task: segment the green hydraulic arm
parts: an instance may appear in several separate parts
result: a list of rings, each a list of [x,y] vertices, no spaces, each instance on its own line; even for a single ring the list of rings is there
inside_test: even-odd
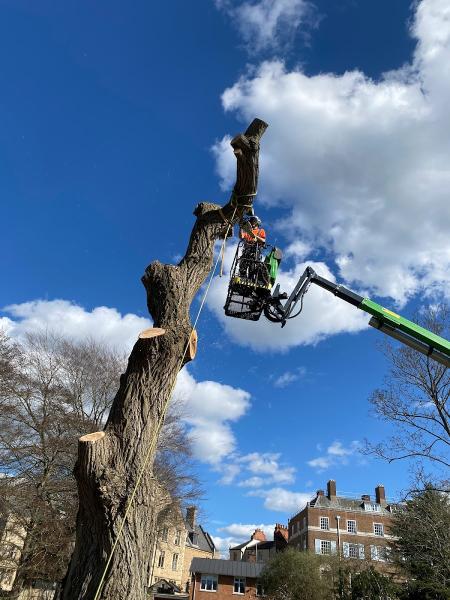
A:
[[[264,314],[270,321],[280,323],[283,327],[289,319],[296,317],[302,310],[304,296],[311,284],[315,284],[332,293],[339,298],[372,315],[369,324],[382,332],[415,349],[447,367],[450,367],[450,342],[443,338],[412,322],[374,302],[355,293],[341,285],[336,284],[318,275],[311,267],[307,267],[293,291],[284,304],[280,301],[286,298],[286,294],[280,294],[279,284],[277,285],[271,297],[264,307]],[[293,314],[299,301],[300,309]]]

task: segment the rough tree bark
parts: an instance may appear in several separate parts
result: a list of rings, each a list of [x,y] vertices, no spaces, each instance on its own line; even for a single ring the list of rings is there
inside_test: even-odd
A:
[[[126,371],[121,377],[120,386],[112,406],[104,431],[84,436],[79,440],[78,459],[74,471],[78,486],[79,502],[75,548],[60,597],[64,600],[93,600],[130,496],[142,467],[156,427],[172,389],[192,327],[189,315],[190,304],[213,266],[214,241],[225,236],[229,222],[235,224],[253,202],[258,180],[259,142],[268,124],[256,118],[244,133],[235,137],[231,142],[237,161],[237,179],[230,201],[222,208],[215,204],[201,203],[194,210],[196,218],[185,256],[177,266],[153,262],[148,266],[142,279],[147,292],[147,306],[155,326],[165,329],[165,335],[137,341],[131,353]],[[152,477],[153,456],[151,456],[109,566],[100,598],[112,600],[144,600],[149,569],[149,563],[157,516],[155,506],[157,485]]]

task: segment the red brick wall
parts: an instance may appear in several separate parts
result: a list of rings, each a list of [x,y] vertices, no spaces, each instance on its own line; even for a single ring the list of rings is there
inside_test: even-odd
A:
[[[216,592],[210,591],[205,591],[200,589],[201,575],[196,573],[195,588],[191,584],[190,596],[190,600],[217,600],[231,599],[236,600],[243,599],[256,598],[256,580],[252,578],[246,578],[245,594],[234,594],[234,577],[232,576],[218,575],[218,588]]]

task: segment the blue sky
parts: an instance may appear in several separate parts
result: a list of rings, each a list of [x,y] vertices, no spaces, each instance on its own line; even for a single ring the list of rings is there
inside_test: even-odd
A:
[[[37,327],[52,327],[75,337],[90,334],[125,349],[148,324],[141,274],[153,259],[172,262],[184,251],[198,200],[227,201],[236,166],[227,141],[257,116],[270,123],[262,142],[260,186],[257,207],[271,241],[286,251],[280,281],[289,291],[306,265],[408,315],[422,302],[449,297],[449,162],[450,42],[449,9],[446,0],[423,0],[412,7],[409,0],[317,0],[212,0],[152,2],[64,2],[5,0],[0,4],[0,182],[3,226],[0,241],[2,262],[0,323],[14,336]],[[337,480],[338,490],[361,495],[384,482],[388,496],[397,496],[408,483],[408,464],[385,464],[362,456],[357,449],[365,437],[375,442],[388,436],[389,428],[369,414],[368,396],[381,383],[388,367],[377,347],[381,335],[367,328],[363,314],[319,290],[309,291],[303,316],[283,329],[268,323],[250,324],[224,318],[222,310],[227,277],[215,279],[199,325],[199,354],[180,379],[176,395],[184,404],[206,492],[202,518],[223,548],[245,537],[255,525],[283,522],[331,477]],[[227,248],[226,272],[234,249]]]

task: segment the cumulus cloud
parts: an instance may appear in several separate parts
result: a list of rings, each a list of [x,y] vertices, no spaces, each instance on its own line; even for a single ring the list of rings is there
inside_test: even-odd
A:
[[[311,494],[299,492],[293,492],[279,487],[275,487],[267,490],[253,490],[247,493],[248,496],[254,496],[264,498],[264,507],[270,510],[291,514],[302,509],[306,503],[311,499]]]
[[[279,50],[287,47],[294,35],[302,26],[306,27],[316,24],[314,6],[306,0],[265,0],[236,2],[235,0],[216,0],[216,6],[227,13],[232,19],[240,33],[248,50],[252,53],[267,49],[272,50]]]
[[[352,441],[348,447],[344,447],[342,443],[336,440],[328,447],[325,454],[317,457],[308,461],[307,464],[318,471],[319,473],[331,467],[335,467],[341,465],[347,465],[349,462],[349,458],[358,451],[360,445],[358,441]]]
[[[333,258],[342,278],[350,284],[367,288],[372,293],[393,298],[400,306],[415,294],[438,292],[450,296],[450,261],[448,193],[450,186],[450,121],[447,116],[450,98],[450,6],[447,0],[423,0],[416,4],[411,33],[418,43],[410,64],[382,75],[376,82],[359,71],[344,72],[341,76],[331,73],[308,76],[299,68],[289,71],[281,61],[265,62],[224,92],[222,99],[225,110],[234,112],[246,123],[257,115],[271,124],[262,143],[260,192],[262,200],[269,206],[284,207],[288,213],[282,226],[294,242],[299,239],[308,246],[325,249]],[[231,166],[233,157],[225,140],[216,144],[217,167],[228,187],[234,176]],[[236,329],[231,333],[236,339],[239,335]]]
[[[136,342],[139,332],[151,325],[151,321],[133,314],[121,315],[115,308],[97,307],[89,311],[80,306],[66,300],[36,300],[25,303],[10,305],[2,310],[5,316],[0,317],[0,328],[4,329],[11,337],[22,337],[28,332],[52,331],[76,340],[82,340],[90,337],[128,352]],[[184,368],[178,377],[175,395],[182,406],[195,454],[198,459],[215,465],[235,450],[236,441],[230,425],[243,416],[250,406],[250,394],[246,391],[213,381],[198,381]],[[240,466],[231,464],[225,467],[224,482],[230,482],[240,471]]]
[[[185,420],[190,427],[189,436],[191,440],[196,458],[204,462],[217,465],[236,449],[236,440],[231,427],[231,423],[236,421],[244,415],[250,406],[250,394],[246,391],[213,381],[198,381],[184,368],[178,376],[175,395],[184,408]],[[231,466],[224,474],[225,480],[231,482],[237,473],[236,468]]]
[[[12,337],[22,337],[26,333],[38,332],[49,330],[76,340],[82,340],[89,337],[112,346],[119,350],[130,351],[137,339],[139,332],[151,326],[151,320],[132,314],[121,315],[117,309],[103,306],[95,308],[89,311],[74,303],[66,300],[57,299],[49,301],[43,300],[35,300],[19,304],[10,305],[2,309],[5,316],[0,317],[0,326]]]
[[[367,327],[368,317],[350,305],[337,301],[333,295],[316,286],[312,286],[306,295],[302,314],[288,323],[282,330],[280,326],[267,321],[263,316],[258,322],[253,322],[226,317],[223,310],[224,301],[226,297],[228,281],[227,277],[214,277],[206,304],[215,314],[230,337],[239,344],[250,347],[257,351],[274,350],[286,350],[291,347],[316,343],[328,336],[344,332],[357,332]],[[298,262],[292,269],[280,270],[277,280],[280,284],[282,290],[291,293],[307,265],[311,266],[317,273],[334,282],[335,277],[323,262]],[[231,245],[226,252],[225,275],[231,263],[234,249]]]

